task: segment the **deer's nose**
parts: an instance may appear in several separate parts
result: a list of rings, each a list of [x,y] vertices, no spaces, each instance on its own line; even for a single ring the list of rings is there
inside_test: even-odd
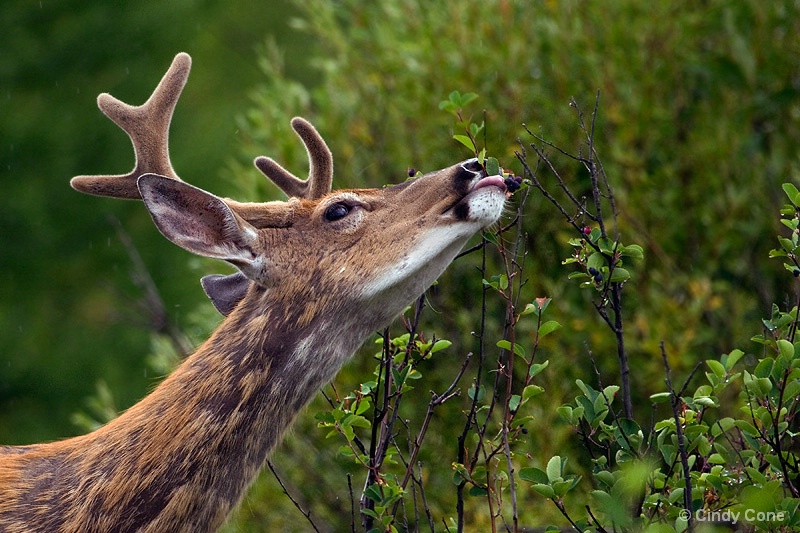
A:
[[[473,158],[462,163],[456,178],[459,180],[469,181],[479,177],[485,177],[485,171],[483,167],[479,162],[477,158]]]

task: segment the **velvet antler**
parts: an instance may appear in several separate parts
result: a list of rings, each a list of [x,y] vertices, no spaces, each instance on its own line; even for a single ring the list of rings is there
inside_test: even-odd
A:
[[[181,181],[170,162],[168,146],[169,127],[174,110],[188,78],[191,66],[191,57],[185,53],[179,53],[149,99],[142,106],[131,106],[106,93],[101,94],[98,98],[98,106],[102,112],[127,133],[132,142],[135,155],[135,164],[131,173],[115,175],[84,175],[74,177],[71,181],[72,187],[81,192],[101,196],[130,199],[142,199],[137,184],[138,179],[145,174],[157,174]],[[309,178],[303,181],[285,169],[271,158],[262,156],[255,159],[255,166],[290,197],[310,199],[317,199],[330,192],[333,173],[333,162],[330,150],[315,128],[304,119],[297,117],[290,123],[306,147],[310,164]],[[271,224],[274,218],[260,207],[264,205],[227,201],[230,207],[247,220],[255,219],[256,224]],[[281,225],[282,216],[279,212],[275,224]]]
[[[292,127],[306,147],[310,165],[308,180],[302,180],[285,169],[271,158],[263,156],[257,157],[254,162],[256,167],[290,197],[304,198],[313,200],[322,197],[331,191],[333,172],[333,162],[332,155],[327,145],[314,127],[308,121],[296,116],[291,122]]]

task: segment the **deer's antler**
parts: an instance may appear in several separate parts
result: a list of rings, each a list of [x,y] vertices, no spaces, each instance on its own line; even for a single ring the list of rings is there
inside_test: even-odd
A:
[[[73,188],[81,192],[95,195],[129,199],[141,199],[137,184],[138,177],[148,173],[157,174],[180,180],[171,165],[168,149],[168,133],[172,115],[178,100],[188,78],[191,66],[191,57],[185,53],[179,53],[149,99],[142,106],[131,106],[106,93],[100,94],[96,100],[101,111],[128,134],[132,142],[135,155],[135,165],[133,170],[127,174],[79,176],[73,178],[70,183]]]
[[[319,198],[331,191],[333,172],[333,161],[331,152],[324,140],[313,126],[308,121],[296,116],[291,122],[292,127],[305,145],[310,163],[309,175],[307,180],[302,180],[285,169],[271,158],[263,156],[257,157],[254,162],[256,167],[290,197],[313,199]]]
[[[130,199],[142,199],[136,181],[145,174],[157,174],[181,181],[170,162],[168,147],[168,136],[170,123],[175,107],[188,78],[191,66],[191,57],[185,53],[179,53],[149,99],[140,106],[131,106],[106,93],[101,94],[97,99],[100,110],[126,132],[132,141],[135,155],[135,164],[131,173],[115,175],[85,175],[73,177],[70,185],[78,191],[94,195]],[[333,168],[332,155],[327,145],[313,126],[303,118],[295,117],[290,124],[305,145],[310,163],[309,179],[303,180],[286,170],[272,159],[262,156],[255,160],[256,167],[290,197],[317,199],[331,191]],[[269,213],[257,208],[257,204],[244,204],[227,200],[228,205],[249,222],[253,217],[258,224],[274,219],[279,225],[282,213]]]

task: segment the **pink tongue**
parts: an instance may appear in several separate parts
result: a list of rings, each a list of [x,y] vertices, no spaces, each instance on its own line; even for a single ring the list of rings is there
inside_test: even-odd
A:
[[[480,188],[490,186],[494,186],[498,187],[503,190],[506,190],[506,187],[504,179],[498,175],[483,178],[475,184],[472,190],[476,190]]]

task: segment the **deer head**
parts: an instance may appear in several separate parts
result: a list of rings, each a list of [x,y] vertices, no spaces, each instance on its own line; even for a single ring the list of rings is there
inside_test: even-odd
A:
[[[290,197],[286,202],[244,203],[218,197],[181,181],[168,159],[168,130],[171,117],[189,73],[191,60],[187,54],[178,54],[152,96],[141,107],[130,106],[105,93],[98,97],[99,108],[130,135],[137,160],[129,174],[110,176],[77,176],[70,183],[77,190],[91,194],[143,200],[159,230],[174,243],[195,254],[226,260],[240,270],[236,275],[204,277],[203,286],[218,309],[228,315],[244,297],[252,284],[269,291],[272,298],[286,296],[288,305],[305,296],[315,301],[326,301],[339,311],[361,309],[369,301],[371,322],[386,322],[432,283],[471,236],[499,218],[507,191],[501,176],[488,177],[476,160],[469,160],[388,188],[331,191],[333,167],[331,151],[312,125],[300,117],[290,123],[307,150],[311,166],[307,180],[300,179],[268,157],[256,157],[254,165]]]

